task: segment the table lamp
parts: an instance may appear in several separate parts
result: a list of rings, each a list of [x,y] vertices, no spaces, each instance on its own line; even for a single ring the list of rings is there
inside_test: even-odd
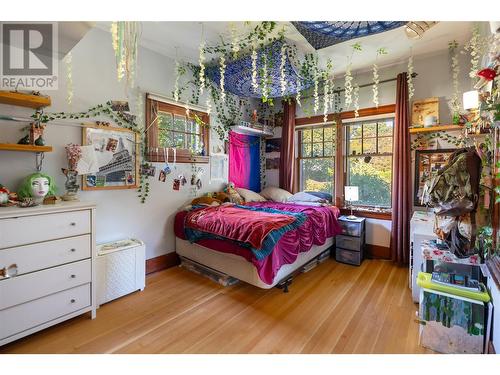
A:
[[[352,203],[354,201],[358,201],[359,199],[359,193],[358,186],[345,186],[345,200],[349,202],[351,213],[347,218],[348,219],[352,220],[358,218],[353,214],[353,210]]]

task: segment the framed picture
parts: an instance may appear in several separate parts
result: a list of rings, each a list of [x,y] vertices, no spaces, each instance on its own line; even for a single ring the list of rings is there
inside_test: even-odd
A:
[[[82,188],[84,190],[127,189],[137,188],[139,176],[139,135],[129,129],[106,126],[94,126],[82,128],[82,145],[93,145],[99,167],[99,171],[92,174],[83,175]]]
[[[425,183],[429,180],[440,170],[445,166],[450,156],[457,149],[442,149],[438,150],[416,150],[415,163],[414,199],[414,206],[422,206],[421,201],[423,190]]]
[[[270,170],[273,169],[279,169],[280,158],[279,157],[277,158],[267,158],[266,161],[266,169]]]
[[[270,139],[266,139],[265,152],[267,153],[276,152],[280,152],[280,151],[282,140],[281,138],[272,138]]]

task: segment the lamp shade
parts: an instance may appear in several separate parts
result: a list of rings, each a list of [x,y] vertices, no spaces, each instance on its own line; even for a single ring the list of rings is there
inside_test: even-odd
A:
[[[345,200],[350,202],[359,200],[359,193],[358,186],[345,186]]]
[[[471,90],[473,91],[464,92],[463,97],[463,104],[464,110],[477,109],[479,106],[479,100],[478,91],[476,90]]]

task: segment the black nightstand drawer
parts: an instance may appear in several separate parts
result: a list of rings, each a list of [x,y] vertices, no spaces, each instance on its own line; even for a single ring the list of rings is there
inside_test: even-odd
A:
[[[336,261],[353,265],[355,265],[359,266],[361,263],[363,259],[363,252],[349,250],[340,248],[336,248],[336,253],[335,257]]]
[[[364,245],[363,240],[363,238],[359,237],[354,237],[341,235],[337,235],[336,238],[336,247],[356,251],[362,251]]]

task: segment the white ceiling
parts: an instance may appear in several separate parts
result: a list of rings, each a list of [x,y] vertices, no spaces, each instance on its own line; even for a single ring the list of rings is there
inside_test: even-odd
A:
[[[338,73],[344,73],[348,62],[347,56],[351,55],[353,43],[359,42],[363,50],[359,52],[354,52],[352,59],[352,70],[359,71],[368,70],[375,61],[377,48],[385,47],[389,54],[377,58],[378,66],[392,65],[407,59],[411,49],[414,56],[437,53],[448,48],[448,42],[455,40],[462,45],[470,38],[473,22],[440,22],[426,32],[420,40],[408,40],[402,27],[378,34],[352,40],[325,48],[318,51],[320,62],[325,63],[328,57],[332,59],[334,64],[334,70]],[[220,44],[222,36],[226,42],[230,40],[231,28],[236,28],[236,35],[246,35],[256,23],[229,22],[153,22],[141,22],[141,32],[140,45],[171,58],[197,63],[198,59],[198,49],[202,36],[208,45]],[[277,29],[286,28],[285,37],[294,42],[300,51],[307,52],[315,51],[290,22],[278,22]],[[109,31],[110,22],[97,22],[96,26],[101,29]]]

